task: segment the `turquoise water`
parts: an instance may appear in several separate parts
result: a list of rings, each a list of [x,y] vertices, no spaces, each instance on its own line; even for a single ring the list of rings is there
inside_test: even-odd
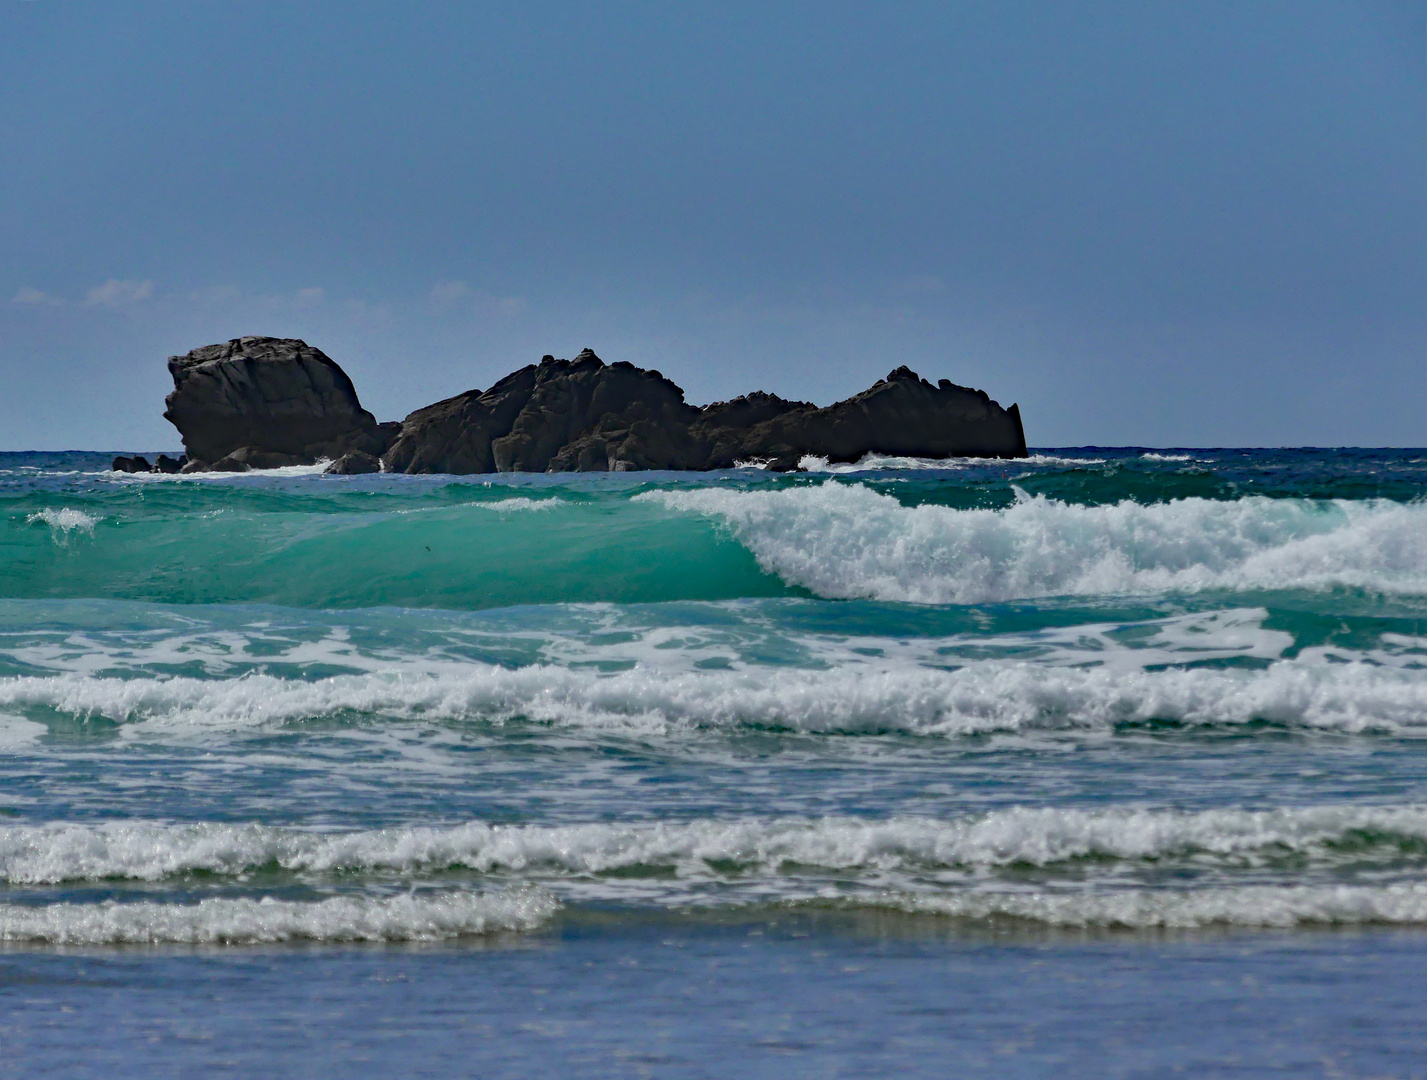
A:
[[[783,476],[760,472],[474,477],[324,477],[309,469],[188,477],[110,475],[100,454],[0,454],[0,1039],[16,1074],[531,1075],[1044,1075],[1424,1075],[1419,981],[1427,898],[1427,452],[1068,449],[1016,462],[877,460]]]

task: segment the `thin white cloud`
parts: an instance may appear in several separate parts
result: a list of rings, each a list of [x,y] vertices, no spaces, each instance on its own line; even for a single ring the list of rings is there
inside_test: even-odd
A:
[[[464,281],[451,280],[438,283],[429,292],[430,301],[436,306],[442,308],[463,308],[481,312],[511,316],[520,315],[528,311],[529,305],[522,297],[498,297],[474,288]]]
[[[325,298],[325,290],[321,287],[308,287],[297,290],[294,299],[298,307],[309,307],[321,304]]]
[[[12,299],[10,303],[33,306],[59,306],[65,302],[60,298],[55,297],[29,286],[23,286]]]
[[[104,306],[115,309],[127,306],[152,298],[154,291],[154,282],[150,280],[139,281],[130,279],[120,280],[111,278],[103,284],[92,289],[87,294],[84,302],[86,306]]]

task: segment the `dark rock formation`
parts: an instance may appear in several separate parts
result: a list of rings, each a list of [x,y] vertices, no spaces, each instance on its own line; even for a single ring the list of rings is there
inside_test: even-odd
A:
[[[380,459],[362,451],[352,451],[333,462],[323,471],[327,474],[348,475],[368,474],[380,472],[382,467]]]
[[[958,456],[1018,457],[1027,455],[1018,405],[1003,409],[983,392],[962,387],[943,379],[935,387],[903,365],[862,393],[825,408],[787,403],[791,406],[745,428],[707,427],[711,448],[706,468],[730,467],[737,460],[768,460],[771,467],[785,466],[805,455],[815,455],[833,462],[855,462],[870,453],[931,458]],[[717,425],[720,406],[711,406],[705,411]],[[711,422],[702,419],[699,429]]]
[[[545,356],[539,365],[528,366],[503,379],[486,392],[472,391],[419,410],[406,418],[399,437],[384,458],[387,470],[400,472],[617,471],[636,469],[695,469],[704,467],[701,451],[689,428],[701,412],[683,401],[683,392],[658,372],[642,370],[627,363],[605,364],[588,348],[571,361]]]
[[[383,461],[388,471],[460,473],[519,471],[602,471],[727,468],[744,461],[757,461],[779,470],[794,469],[802,456],[812,454],[837,462],[856,461],[869,452],[923,457],[972,456],[1020,457],[1027,453],[1018,408],[1003,409],[983,392],[956,386],[945,380],[935,387],[903,367],[857,396],[824,409],[759,392],[699,409],[684,403],[682,390],[658,373],[623,363],[606,365],[588,348],[570,362],[550,357],[504,378],[488,391],[472,391],[411,413]]]
[[[485,391],[473,390],[415,411],[401,423],[379,424],[361,407],[350,380],[328,356],[298,340],[245,337],[168,360],[176,384],[165,414],[182,432],[189,459],[181,471],[244,471],[335,459],[327,471],[343,475],[368,472],[451,473],[713,469],[754,461],[776,470],[796,469],[806,454],[849,463],[871,453],[925,457],[970,456],[1019,457],[1027,453],[1018,407],[1002,408],[986,394],[944,381],[934,386],[902,366],[859,395],[824,408],[759,392],[700,408],[686,404],[682,390],[659,373],[621,362],[607,365],[588,348],[571,361],[548,356],[507,376]]]
[[[186,456],[178,459],[172,458],[165,454],[159,454],[155,463],[151,466],[145,457],[136,455],[132,457],[122,456],[115,457],[111,466],[112,471],[132,473],[164,473],[169,474],[178,473],[187,461]]]
[[[283,464],[314,462],[323,456],[335,458],[355,449],[380,456],[396,433],[393,426],[383,429],[361,405],[350,379],[331,358],[300,340],[245,336],[168,359],[168,366],[176,388],[167,396],[165,416],[180,430],[190,460],[219,464],[240,453],[228,466],[273,467],[263,455],[283,455]]]
[[[254,446],[244,446],[223,457],[213,464],[212,471],[242,471],[250,469],[272,469],[295,465],[312,464],[312,458],[302,454],[286,453],[264,449]]]

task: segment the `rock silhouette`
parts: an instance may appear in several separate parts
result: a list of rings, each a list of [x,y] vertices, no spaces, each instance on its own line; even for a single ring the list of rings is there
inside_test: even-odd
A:
[[[414,411],[403,422],[380,424],[361,407],[351,381],[333,360],[300,340],[244,337],[168,360],[175,383],[165,414],[180,430],[190,459],[184,470],[244,471],[334,458],[330,472],[475,473],[521,471],[705,470],[756,462],[773,469],[794,469],[806,454],[846,463],[871,453],[936,458],[952,456],[1022,457],[1027,452],[1018,406],[1004,409],[983,392],[942,381],[934,386],[903,366],[854,397],[823,408],[759,392],[700,408],[686,403],[681,389],[660,373],[623,362],[607,364],[588,348],[570,361],[548,356],[507,376],[485,391],[473,390]]]
[[[111,471],[133,473],[145,473],[149,472],[166,474],[179,473],[186,463],[186,457],[175,459],[165,454],[159,453],[152,467],[144,456],[116,456],[111,466]]]
[[[624,363],[606,364],[587,348],[571,362],[550,357],[504,378],[487,391],[470,391],[411,413],[383,461],[388,471],[458,473],[521,471],[605,471],[725,468],[753,460],[773,468],[796,468],[801,457],[812,454],[836,462],[853,462],[870,453],[939,458],[951,456],[1022,457],[1027,453],[1018,406],[1003,409],[984,393],[943,381],[935,387],[903,366],[857,396],[824,408],[760,392],[700,409],[685,403],[682,390],[659,373]]]
[[[219,464],[232,471],[310,463],[357,449],[380,456],[395,432],[381,430],[372,415],[361,407],[351,380],[333,360],[301,340],[264,337],[242,337],[170,358],[167,364],[176,388],[167,396],[165,416],[180,432],[190,461],[189,472]]]
[[[523,471],[618,471],[642,469],[707,469],[691,429],[701,411],[683,402],[683,391],[656,371],[641,370],[628,363],[605,364],[588,348],[571,361],[547,357],[502,379],[486,392],[472,391],[418,410],[405,418],[400,435],[383,459],[388,471],[459,473]]]

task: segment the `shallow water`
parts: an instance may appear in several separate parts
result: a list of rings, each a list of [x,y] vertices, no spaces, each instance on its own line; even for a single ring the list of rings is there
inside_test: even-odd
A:
[[[262,1053],[281,1075],[319,1071],[299,1056],[336,1045],[351,1074],[518,1075],[538,1066],[578,1075],[1044,1074],[1424,1075],[1418,987],[1427,885],[1427,451],[1048,450],[1022,462],[878,460],[784,476],[760,472],[474,477],[325,477],[312,470],[189,477],[109,475],[104,454],[0,454],[0,1030],[18,1072],[247,1072]],[[80,1048],[66,1007],[103,1030]]]
[[[906,1075],[983,1077],[1300,1076],[1422,1076],[1420,974],[1426,958],[1421,934],[1397,932],[1202,934],[1186,938],[963,934],[948,926],[778,917],[749,923],[657,914],[634,918],[597,914],[565,917],[523,939],[470,940],[438,947],[397,946],[0,954],[0,1034],[8,1058],[65,1076],[524,1076],[859,1077]]]

